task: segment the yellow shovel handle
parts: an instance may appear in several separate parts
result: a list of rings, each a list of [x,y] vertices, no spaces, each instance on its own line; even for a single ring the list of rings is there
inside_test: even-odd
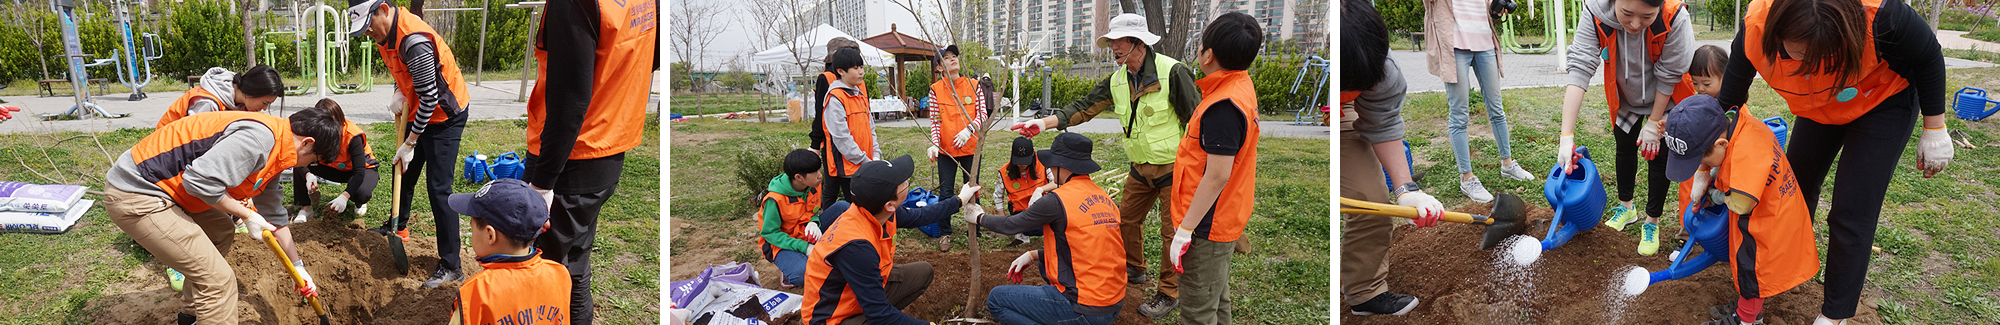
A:
[[[1342,206],[1340,213],[1376,215],[1412,219],[1419,219],[1419,213],[1416,208],[1397,205],[1392,205],[1342,197],[1340,202]],[[1445,211],[1441,220],[1446,222],[1490,225],[1494,222],[1493,218],[1458,212]]]
[[[290,275],[295,281],[295,286],[302,287],[308,285],[304,279],[293,266],[292,262],[287,254],[282,250],[271,229],[261,230],[266,243],[274,253],[283,262],[282,267],[286,269]],[[324,308],[319,302],[316,297],[307,297],[308,301],[315,309],[318,314],[323,315],[327,314]]]

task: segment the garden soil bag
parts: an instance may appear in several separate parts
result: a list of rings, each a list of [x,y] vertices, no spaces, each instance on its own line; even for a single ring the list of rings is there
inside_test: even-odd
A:
[[[0,182],[0,212],[10,211],[23,212],[49,212],[58,213],[65,212],[85,194],[86,188],[82,186],[72,185],[40,185],[16,182]]]
[[[93,200],[78,200],[63,209],[67,211],[57,212],[34,212],[12,211],[0,211],[0,232],[9,233],[28,233],[57,234],[66,232],[89,210],[94,202]]]

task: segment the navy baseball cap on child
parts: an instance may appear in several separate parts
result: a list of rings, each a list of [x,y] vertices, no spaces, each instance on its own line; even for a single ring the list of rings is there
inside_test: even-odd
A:
[[[489,182],[478,191],[474,193],[451,194],[448,199],[449,206],[462,215],[479,218],[483,222],[506,236],[524,240],[533,241],[542,231],[549,218],[549,210],[540,193],[524,181],[518,179],[505,178]]]
[[[1724,114],[1724,110],[1715,98],[1705,95],[1695,95],[1687,98],[1673,108],[1664,124],[1664,134],[1662,145],[1667,153],[1666,177],[1672,182],[1682,182],[1687,180],[1699,169],[1702,160],[1717,139],[1734,124]]]

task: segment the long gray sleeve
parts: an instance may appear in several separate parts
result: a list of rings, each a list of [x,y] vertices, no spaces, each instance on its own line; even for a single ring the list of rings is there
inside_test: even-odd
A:
[[[1690,12],[1683,11],[1668,23],[1673,26],[1665,37],[1657,62],[1650,61],[1646,55],[1621,55],[1615,63],[1621,67],[1619,75],[1604,75],[1608,82],[1614,81],[1624,85],[1645,85],[1618,89],[1623,111],[1640,114],[1650,113],[1653,102],[1661,94],[1671,94],[1674,86],[1681,81],[1692,59],[1692,53],[1697,47],[1693,39]],[[1566,57],[1567,80],[1569,85],[1588,89],[1590,80],[1604,64],[1604,50],[1596,31],[1599,27],[1593,15],[1608,21],[1615,21],[1609,2],[1587,1],[1577,22],[1577,29]],[[1613,35],[1621,53],[1642,54],[1647,50],[1646,35],[1617,31]]]
[[[1653,80],[1650,84],[1650,88],[1653,92],[1652,97],[1662,97],[1658,94],[1672,95],[1674,86],[1682,81],[1692,60],[1692,54],[1698,47],[1693,38],[1694,32],[1691,26],[1691,18],[1692,12],[1684,10],[1670,23],[1672,27],[1666,36],[1657,64],[1653,65],[1652,74]]]
[[[1599,52],[1603,50],[1599,45],[1598,35],[1594,31],[1596,27],[1595,21],[1591,16],[1594,7],[1598,5],[1595,1],[1586,1],[1580,11],[1585,14],[1580,15],[1574,26],[1576,30],[1571,43],[1568,47],[1566,65],[1568,85],[1577,86],[1588,90],[1590,78],[1596,74],[1598,69],[1603,63]]]
[[[1039,200],[1034,202],[1025,210],[1018,214],[1012,215],[987,215],[981,218],[980,226],[993,231],[1008,235],[1018,234],[1035,230],[1064,218],[1066,214],[1066,209],[1061,201],[1060,197],[1051,193],[1047,193]]]
[[[1405,127],[1400,113],[1406,93],[1407,82],[1394,60],[1385,58],[1383,79],[1371,88],[1362,92],[1354,102],[1354,107],[1357,117],[1353,123],[1353,129],[1360,134],[1361,139],[1369,143],[1378,143],[1401,140],[1405,135]]]
[[[849,163],[860,164],[874,157],[879,157],[879,150],[874,154],[862,152],[860,147],[848,126],[848,114],[846,106],[838,100],[828,100],[822,116],[828,133],[828,139],[839,152]],[[843,86],[829,90],[829,92],[840,91],[852,91],[851,87],[846,89],[843,84],[837,84]]]
[[[187,108],[186,114],[190,115],[195,114],[209,112],[221,111],[222,109],[216,101],[205,98],[196,98]]]
[[[193,160],[182,174],[184,182],[182,186],[187,193],[211,205],[217,204],[221,197],[228,194],[226,190],[241,183],[263,168],[270,152],[277,140],[270,129],[259,123],[250,121],[233,122],[224,129],[223,135],[205,154]]]

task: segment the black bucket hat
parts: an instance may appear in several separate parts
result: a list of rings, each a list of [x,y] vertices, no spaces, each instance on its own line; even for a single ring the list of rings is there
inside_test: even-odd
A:
[[[1055,137],[1051,149],[1038,151],[1038,159],[1046,166],[1050,167],[1063,168],[1077,174],[1090,174],[1101,170],[1101,166],[1093,160],[1091,154],[1093,145],[1091,140],[1081,134],[1065,132]]]

